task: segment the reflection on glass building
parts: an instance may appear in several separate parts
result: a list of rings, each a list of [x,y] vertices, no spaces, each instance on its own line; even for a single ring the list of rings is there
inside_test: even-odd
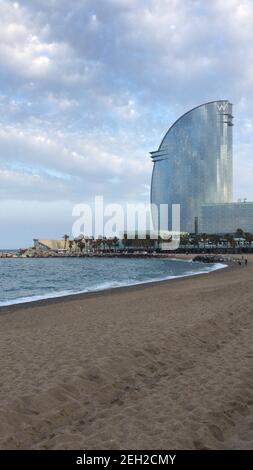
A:
[[[245,232],[253,233],[253,202],[235,202],[228,204],[209,204],[203,205],[201,209],[200,230],[203,233],[211,234],[216,233],[218,234],[235,233],[237,229],[241,229]]]
[[[203,204],[210,203],[228,203],[232,201],[232,104],[227,101],[214,101],[199,106],[186,113],[175,122],[168,131],[162,141],[158,150],[150,153],[154,164],[151,188],[151,203],[157,206],[161,204],[168,204],[168,227],[160,227],[159,218],[153,217],[155,228],[172,230],[171,212],[172,204],[180,204],[181,231],[194,232],[196,220],[200,219],[200,209]],[[157,213],[153,209],[153,214]]]

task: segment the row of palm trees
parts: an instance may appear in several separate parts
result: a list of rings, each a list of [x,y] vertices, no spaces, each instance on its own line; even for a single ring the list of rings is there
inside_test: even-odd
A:
[[[180,248],[186,250],[190,247],[197,248],[213,245],[217,247],[221,245],[232,248],[236,248],[239,239],[245,240],[246,245],[253,243],[253,234],[245,232],[241,229],[237,229],[235,233],[222,235],[201,233],[202,234],[181,234],[180,241]],[[108,237],[100,236],[97,238],[81,235],[71,240],[69,235],[67,234],[63,235],[64,244],[64,248],[66,251],[83,253],[84,252],[115,252],[119,246],[119,238],[115,237]],[[145,239],[139,239],[137,235],[133,240],[128,238],[126,233],[121,241],[124,250],[128,251],[133,249],[138,250],[144,250],[148,252],[152,252],[158,249],[162,241],[161,237],[157,240],[151,238],[148,234]]]
[[[119,241],[118,237],[108,237],[99,236],[96,240],[94,237],[90,237],[81,235],[71,240],[68,234],[64,234],[63,238],[64,242],[64,249],[73,252],[79,252],[83,253],[85,251],[90,251],[94,252],[105,251],[111,252],[111,250],[116,251]]]
[[[243,240],[247,244],[253,243],[253,234],[248,232],[244,232],[242,229],[238,228],[234,234],[226,234],[222,235],[214,234],[208,234],[204,233],[196,234],[190,235],[192,234],[183,234],[180,238],[180,243],[182,247],[187,245],[191,245],[198,246],[201,244],[209,244],[217,246],[222,243],[233,248],[237,246],[238,240]]]
[[[125,250],[128,251],[129,249],[142,250],[149,252],[156,250],[158,246],[158,241],[155,239],[151,238],[149,234],[147,234],[145,239],[143,238],[138,238],[138,234],[133,238],[128,238],[127,234],[125,233],[123,237],[122,242],[123,245]],[[161,237],[158,238],[161,239]]]

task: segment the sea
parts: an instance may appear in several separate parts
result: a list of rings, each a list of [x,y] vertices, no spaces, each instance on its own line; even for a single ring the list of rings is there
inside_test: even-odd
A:
[[[180,260],[156,258],[100,258],[93,257],[89,258],[0,258],[0,307],[39,300],[97,291],[152,282],[202,274],[226,267],[222,264],[207,264],[185,260]]]

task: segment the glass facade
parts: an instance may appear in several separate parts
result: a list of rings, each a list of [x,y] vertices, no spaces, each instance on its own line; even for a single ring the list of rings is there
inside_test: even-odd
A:
[[[200,228],[201,233],[205,233],[209,234],[216,233],[218,234],[235,233],[237,229],[241,229],[245,232],[253,233],[253,202],[236,202],[238,203],[218,204],[206,204],[201,207]]]
[[[172,230],[171,212],[172,204],[180,204],[180,213],[181,231],[194,232],[194,222],[196,217],[200,218],[200,209],[203,204],[210,203],[227,203],[232,201],[232,104],[227,101],[216,101],[203,104],[191,110],[178,119],[167,132],[160,145],[159,150],[151,153],[151,157],[154,163],[151,187],[151,203],[157,206],[161,204],[168,204],[168,230]],[[159,223],[153,216],[155,229],[159,228]]]

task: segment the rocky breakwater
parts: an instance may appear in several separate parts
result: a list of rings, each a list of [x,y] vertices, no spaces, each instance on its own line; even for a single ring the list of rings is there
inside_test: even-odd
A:
[[[226,261],[223,256],[217,255],[198,255],[193,258],[194,263],[195,262],[213,263],[222,263]]]

